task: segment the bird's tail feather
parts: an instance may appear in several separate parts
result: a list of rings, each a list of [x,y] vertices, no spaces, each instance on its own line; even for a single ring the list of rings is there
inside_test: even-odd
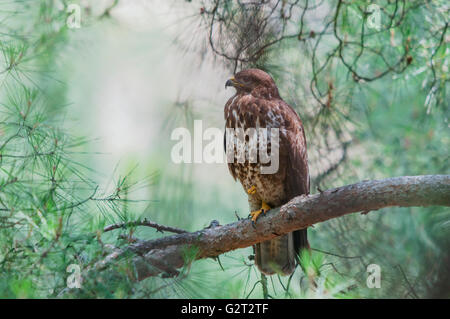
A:
[[[293,232],[294,243],[294,247],[297,254],[298,255],[300,254],[301,250],[306,249],[308,249],[309,251],[310,248],[307,236],[307,228],[303,229],[301,229]]]
[[[309,248],[306,229],[303,229],[284,235],[278,237],[271,240],[254,245],[255,253],[255,264],[261,272],[267,275],[271,275],[277,273],[281,275],[290,275],[295,269],[298,256],[301,249],[305,248]]]

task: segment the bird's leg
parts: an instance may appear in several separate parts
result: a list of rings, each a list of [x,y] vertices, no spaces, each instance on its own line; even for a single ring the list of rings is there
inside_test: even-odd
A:
[[[254,195],[256,192],[256,186],[252,186],[251,188],[247,189],[247,193],[250,195]]]
[[[252,217],[251,219],[253,223],[256,222],[257,219],[261,213],[265,213],[271,209],[271,208],[268,204],[263,201],[262,202],[261,209],[260,209],[256,211],[251,212],[250,215]]]

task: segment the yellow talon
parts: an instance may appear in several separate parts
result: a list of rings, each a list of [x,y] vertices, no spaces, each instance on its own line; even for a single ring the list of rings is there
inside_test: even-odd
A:
[[[251,219],[254,222],[256,222],[257,219],[261,213],[265,213],[271,209],[265,202],[262,202],[262,205],[260,210],[254,211],[250,213]]]
[[[265,212],[269,211],[271,208],[270,206],[263,201],[262,204],[262,205],[261,209]]]
[[[256,188],[257,187],[253,186],[247,190],[247,192],[248,194],[253,195],[256,193]]]
[[[258,217],[263,211],[261,208],[260,210],[254,211],[250,213],[251,219],[254,223],[256,221]]]

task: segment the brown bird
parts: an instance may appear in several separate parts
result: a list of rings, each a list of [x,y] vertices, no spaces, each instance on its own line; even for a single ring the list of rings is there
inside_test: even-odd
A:
[[[232,129],[234,135],[225,135],[224,143],[226,151],[231,138],[243,141],[242,136],[237,133],[238,129],[246,130],[250,128],[258,129],[263,128],[267,129],[268,134],[266,140],[262,139],[257,140],[258,149],[266,147],[271,158],[269,162],[263,162],[259,152],[256,157],[257,161],[251,160],[249,148],[251,142],[249,135],[245,136],[245,161],[238,160],[239,156],[237,148],[232,152],[227,153],[229,169],[234,179],[238,179],[247,193],[252,219],[256,223],[258,216],[273,208],[283,205],[296,196],[309,193],[309,175],[307,159],[307,146],[302,121],[293,109],[280,96],[276,84],[270,75],[260,69],[248,69],[240,72],[226,82],[225,87],[232,86],[236,89],[236,94],[229,99],[225,106],[225,112],[226,129]],[[268,275],[276,274],[289,275],[295,270],[301,248],[309,248],[307,237],[307,230],[303,229],[254,245],[255,263],[261,272]],[[261,169],[275,164],[272,156],[278,147],[278,165],[274,165],[276,171],[269,173],[262,173]],[[270,129],[278,130],[279,135],[278,144],[270,139]]]

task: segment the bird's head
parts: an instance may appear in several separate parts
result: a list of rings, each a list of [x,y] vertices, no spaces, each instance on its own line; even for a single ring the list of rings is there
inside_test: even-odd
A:
[[[232,86],[236,89],[238,94],[241,93],[250,93],[256,97],[275,98],[279,98],[278,90],[272,77],[267,73],[261,70],[257,69],[247,69],[239,72],[225,83],[225,88]]]

